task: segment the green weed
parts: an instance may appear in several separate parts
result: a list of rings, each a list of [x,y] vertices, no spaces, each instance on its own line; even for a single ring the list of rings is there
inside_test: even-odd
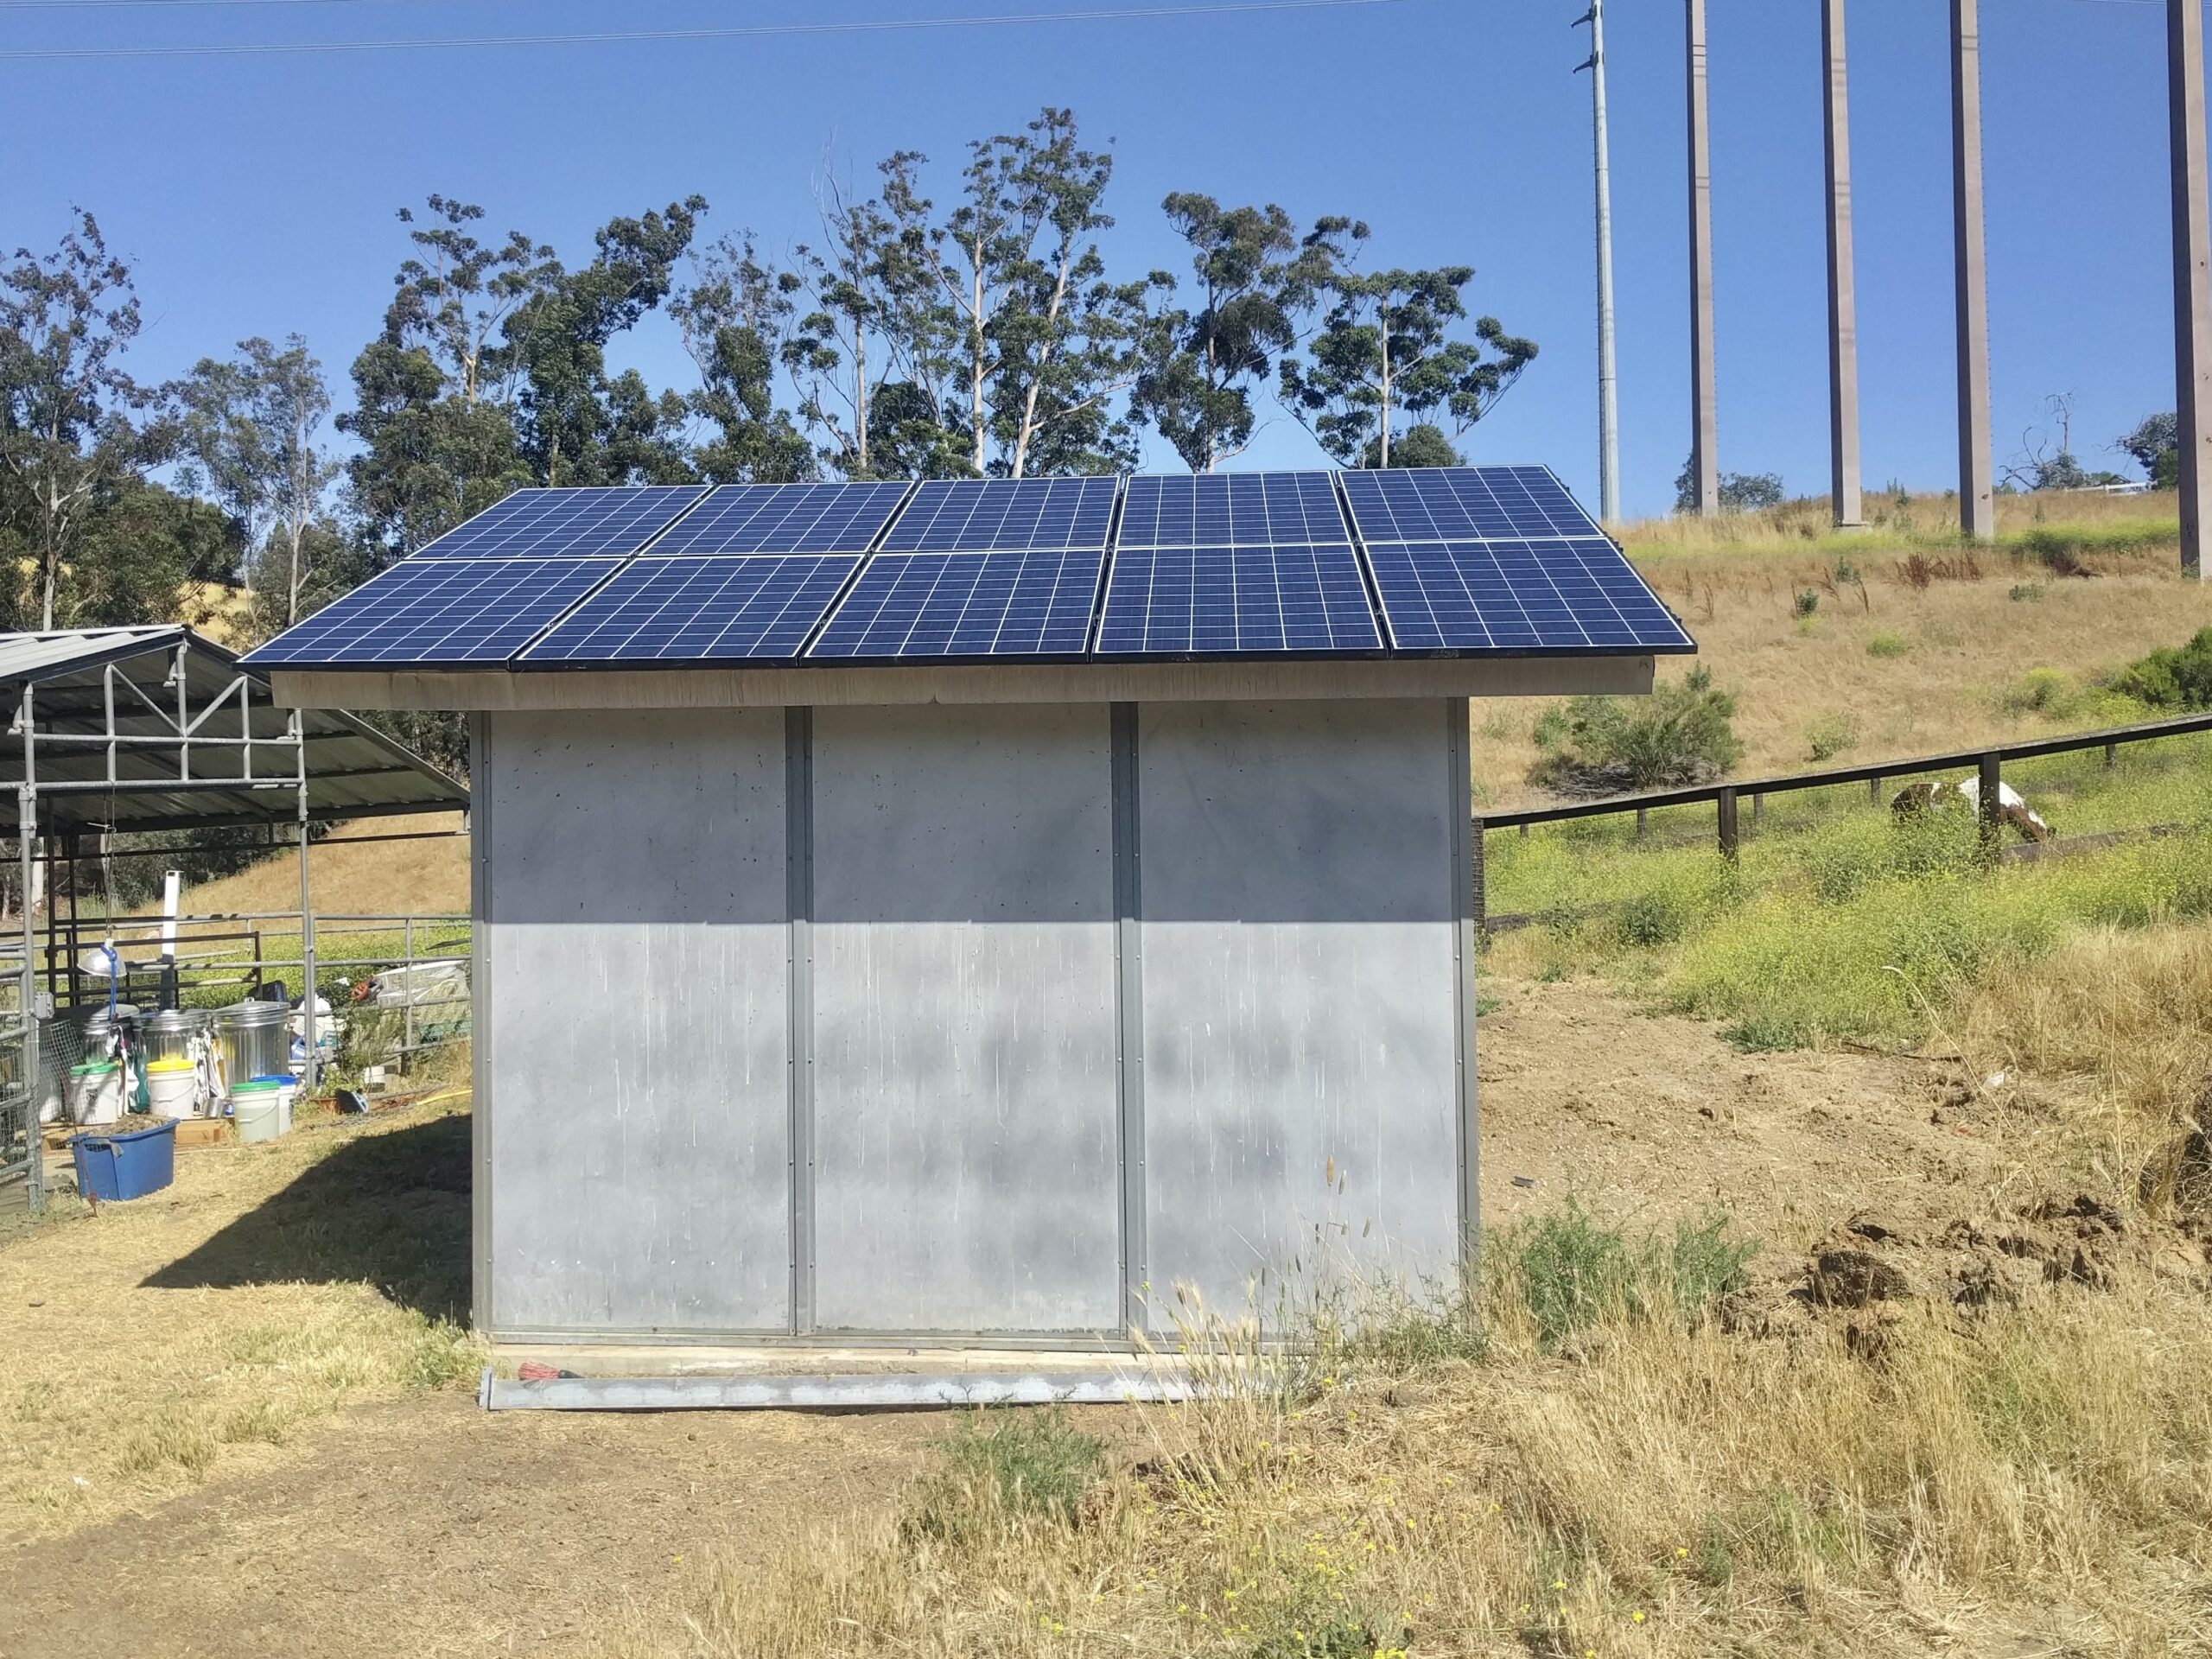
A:
[[[1901,634],[1890,631],[1879,631],[1869,636],[1865,645],[1867,654],[1877,658],[1893,659],[1906,656],[1911,650],[1910,643]]]
[[[951,1434],[934,1446],[942,1463],[918,1488],[911,1525],[925,1535],[951,1538],[982,1528],[1014,1526],[1035,1520],[1065,1525],[1076,1520],[1084,1495],[1103,1472],[1103,1446],[1096,1438],[1074,1428],[1063,1408],[1041,1410],[981,1411],[959,1418]]]

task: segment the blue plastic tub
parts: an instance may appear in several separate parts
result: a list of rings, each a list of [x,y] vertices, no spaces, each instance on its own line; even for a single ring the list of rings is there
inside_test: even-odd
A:
[[[80,1193],[96,1202],[132,1200],[168,1186],[174,1179],[175,1121],[170,1120],[130,1133],[105,1135],[80,1135],[71,1138]]]

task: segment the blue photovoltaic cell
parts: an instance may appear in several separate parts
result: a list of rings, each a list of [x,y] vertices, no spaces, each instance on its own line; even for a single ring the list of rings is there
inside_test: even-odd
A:
[[[1248,474],[1215,474],[1172,478],[1142,476],[1131,479],[1125,496],[1117,548],[1329,544],[1348,540],[1330,474],[1325,472]]]
[[[1602,531],[1547,468],[1537,467],[1491,467],[1460,468],[1361,470],[1342,474],[1356,527],[1367,543],[1401,542],[1601,536]]]
[[[518,491],[419,550],[413,557],[424,559],[539,558],[620,556],[634,552],[705,493],[705,486],[681,486],[535,489]]]
[[[811,658],[893,659],[1080,655],[1084,652],[1103,554],[1098,550],[1058,551],[874,556],[810,652]]]
[[[1693,648],[1693,642],[1609,540],[1593,537],[1370,543],[1367,550],[1395,646],[1404,650],[1609,651],[1680,652]]]
[[[1006,480],[932,480],[923,483],[883,543],[885,551],[969,552],[1033,550],[1103,550],[1106,546],[1117,480],[1108,476],[1065,479]]]
[[[530,665],[584,662],[668,663],[795,658],[861,560],[861,555],[753,555],[724,557],[662,558],[656,554],[638,559],[569,614],[521,659]]]
[[[622,562],[618,559],[541,558],[537,559],[404,561],[327,607],[247,656],[251,666],[438,666],[496,664],[512,655]]]
[[[1116,550],[1096,650],[1102,655],[1376,651],[1382,644],[1353,550],[1348,543],[1263,548],[1190,547]]]
[[[792,552],[866,552],[910,486],[899,481],[819,484],[721,486],[652,548],[653,556],[706,555]]]

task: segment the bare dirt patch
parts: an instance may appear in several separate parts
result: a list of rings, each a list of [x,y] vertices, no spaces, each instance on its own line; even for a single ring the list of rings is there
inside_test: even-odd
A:
[[[22,1548],[0,1571],[0,1652],[22,1659],[130,1653],[228,1659],[331,1655],[573,1654],[588,1651],[617,1624],[652,1634],[685,1603],[689,1579],[710,1548],[742,1560],[763,1557],[798,1527],[836,1517],[896,1488],[944,1420],[919,1414],[863,1418],[703,1413],[623,1416],[481,1413],[469,1395],[450,1392],[362,1408],[319,1426],[279,1465],[226,1479],[151,1511]]]
[[[1482,1115],[1482,1199],[1487,1224],[1555,1210],[1570,1196],[1606,1222],[1659,1228],[1721,1206],[1746,1230],[1788,1248],[1802,1248],[1852,1210],[1871,1206],[1921,1219],[1980,1213],[2017,1163],[2024,1126],[2017,1097],[1986,1096],[1950,1065],[1847,1052],[1737,1052],[1706,1022],[1642,1012],[1594,980],[1549,983],[1484,980],[1499,1005],[1482,1019],[1478,1046]]]

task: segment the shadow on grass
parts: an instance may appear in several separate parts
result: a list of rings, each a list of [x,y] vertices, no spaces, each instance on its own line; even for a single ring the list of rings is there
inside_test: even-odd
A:
[[[149,1274],[142,1284],[153,1288],[218,1288],[308,1281],[370,1284],[391,1299],[434,1319],[467,1323],[470,1286],[470,1119],[464,1114],[348,1141],[193,1251]]]

